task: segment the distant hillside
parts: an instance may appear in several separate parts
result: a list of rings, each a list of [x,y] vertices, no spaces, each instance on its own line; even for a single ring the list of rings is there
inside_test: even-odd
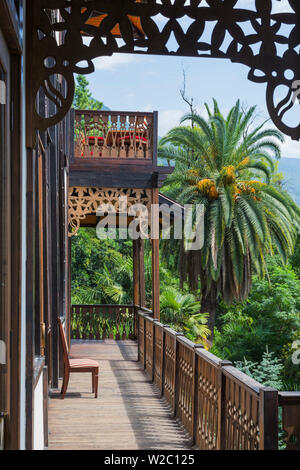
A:
[[[284,184],[285,188],[291,195],[299,206],[300,204],[300,158],[282,158],[279,163],[279,171],[285,175]]]

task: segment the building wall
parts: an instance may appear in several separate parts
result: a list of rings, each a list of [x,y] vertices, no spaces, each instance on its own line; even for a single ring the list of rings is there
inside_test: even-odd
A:
[[[41,374],[37,384],[34,391],[34,429],[33,450],[44,450],[44,423],[43,400],[43,374]]]
[[[22,85],[21,89],[22,117],[21,135],[22,169],[22,193],[21,197],[22,205],[21,245],[22,254],[21,269],[21,333],[20,356],[20,449],[25,450],[26,420],[26,392],[25,388],[26,372],[26,180],[27,176],[26,169],[26,155],[25,132],[25,107],[26,103],[25,80],[26,52],[24,48],[24,51],[22,61]],[[26,0],[24,0],[24,14],[26,10]],[[24,43],[26,38],[26,32],[24,27]]]

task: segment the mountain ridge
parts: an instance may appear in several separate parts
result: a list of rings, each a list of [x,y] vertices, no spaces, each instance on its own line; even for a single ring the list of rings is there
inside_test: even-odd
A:
[[[284,177],[284,187],[290,194],[298,205],[300,206],[300,158],[284,158],[284,157],[280,159],[278,168],[279,172],[283,173]]]

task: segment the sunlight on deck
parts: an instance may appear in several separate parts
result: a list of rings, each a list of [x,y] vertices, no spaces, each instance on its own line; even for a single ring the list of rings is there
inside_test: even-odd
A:
[[[90,374],[71,374],[69,386],[65,399],[61,400],[58,393],[53,393],[49,406],[49,449],[91,449],[110,450],[133,449],[167,449],[176,450],[189,448],[189,438],[183,427],[172,417],[172,413],[166,402],[160,398],[158,389],[151,383],[137,361],[137,344],[132,341],[120,341],[106,340],[104,341],[93,341],[77,342],[72,345],[71,357],[87,357],[99,361],[100,365],[99,392],[98,400],[94,398],[91,392],[91,379]]]

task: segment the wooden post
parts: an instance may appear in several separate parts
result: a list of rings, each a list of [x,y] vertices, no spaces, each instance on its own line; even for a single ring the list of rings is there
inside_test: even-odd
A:
[[[268,387],[263,387],[260,391],[260,404],[259,408],[260,416],[259,426],[260,430],[260,450],[278,450],[278,391],[272,388]]]
[[[159,268],[159,206],[158,208],[159,200],[159,192],[158,188],[153,188],[152,191],[151,223],[152,261],[152,307],[154,318],[160,320],[160,291]]]
[[[145,316],[143,316],[143,355],[144,353],[143,367],[144,371],[146,368],[146,325]]]
[[[140,329],[140,318],[138,314],[138,307],[135,306],[134,308],[135,314],[135,320],[136,330],[136,334],[138,349],[137,357],[137,361],[140,362],[140,333],[139,335]]]
[[[133,304],[136,305],[140,305],[140,297],[139,278],[139,244],[139,240],[133,240]]]
[[[152,365],[151,382],[154,382],[155,363],[155,326],[154,321],[151,322],[152,326]]]
[[[226,450],[226,401],[225,397],[226,389],[226,377],[224,373],[222,368],[225,366],[232,366],[232,362],[225,360],[220,362],[219,367],[218,376],[219,374],[218,383],[218,408],[219,412],[218,414],[217,433],[217,437],[216,450]]]
[[[139,279],[140,299],[140,306],[145,308],[146,304],[145,281],[145,273],[144,244],[144,240],[141,238],[138,239],[139,255]]]
[[[199,358],[195,351],[198,349],[204,349],[203,345],[199,344],[195,344],[194,346],[193,357],[193,372],[194,370],[193,377],[193,401],[192,405],[193,409],[192,414],[192,438],[191,445],[194,445],[196,440],[196,435],[198,423],[198,382],[199,378],[198,373],[198,364]]]
[[[284,440],[286,444],[286,450],[300,450],[300,392],[279,392],[279,407],[282,407],[282,428],[285,433]]]
[[[178,337],[183,336],[185,336],[181,333],[175,333],[174,342],[175,340],[175,353],[174,364],[175,362],[174,369],[174,405],[173,416],[176,417],[177,412],[178,394],[179,390],[178,389],[178,384],[179,364],[179,359],[178,348],[179,350],[178,341]]]
[[[35,150],[27,149],[27,181],[26,186],[27,190],[26,199],[26,252],[26,337],[26,381],[25,385],[26,389],[26,432],[25,441],[26,450],[33,450],[33,444],[34,400],[33,379],[33,365],[35,341],[34,330],[35,303],[34,294],[34,259],[35,213],[36,203],[35,199],[36,195],[35,167],[36,161],[36,155]]]
[[[162,329],[162,363],[161,382],[161,388],[160,393],[161,391],[161,398],[164,394],[164,390],[165,372],[165,330],[164,328],[168,325],[164,325]]]

